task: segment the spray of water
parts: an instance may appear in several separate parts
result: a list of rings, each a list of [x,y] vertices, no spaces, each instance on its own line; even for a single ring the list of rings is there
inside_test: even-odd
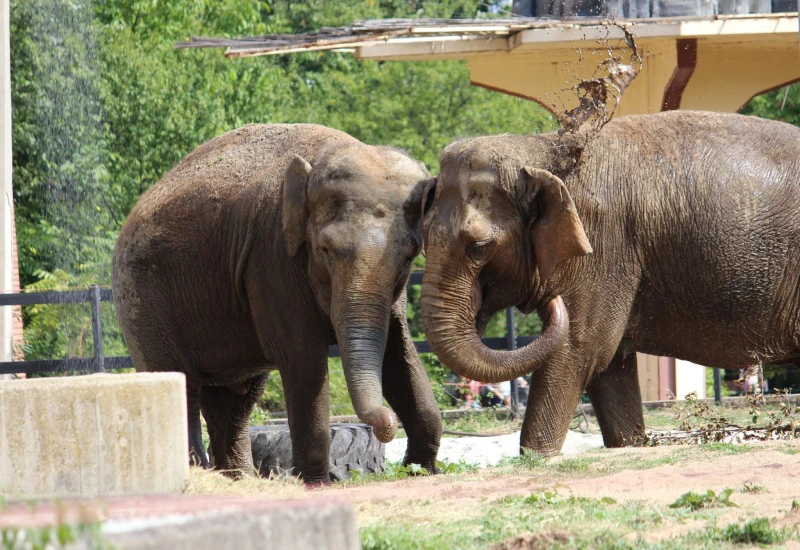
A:
[[[12,36],[18,66],[28,72],[24,83],[18,75],[15,111],[15,186],[17,195],[20,251],[28,289],[60,289],[82,287],[94,283],[108,284],[110,277],[110,256],[113,245],[113,224],[104,204],[104,196],[109,180],[105,166],[107,158],[103,112],[99,94],[99,71],[91,0],[26,0],[12,3],[11,8],[17,36]],[[92,356],[91,327],[88,305],[33,306],[28,310],[25,331],[25,354],[27,359]],[[113,311],[103,313],[104,320],[113,320]]]
[[[82,275],[104,282],[108,275],[90,265],[106,255],[108,244],[102,240],[106,217],[103,211],[103,186],[108,178],[104,168],[106,151],[104,141],[101,106],[98,93],[98,72],[91,0],[28,0],[23,7],[29,15],[31,63],[34,95],[32,99],[31,120],[33,127],[36,175],[27,191],[32,194],[32,203],[40,205],[37,230],[51,243],[53,250],[43,250],[41,256],[50,271],[60,270],[75,276]]]

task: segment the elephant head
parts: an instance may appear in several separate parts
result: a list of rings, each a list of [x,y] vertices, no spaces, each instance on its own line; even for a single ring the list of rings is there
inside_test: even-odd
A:
[[[412,262],[419,252],[421,243],[419,224],[421,215],[420,198],[431,177],[423,164],[394,149],[349,142],[324,149],[311,163],[296,155],[286,169],[283,188],[282,223],[286,247],[290,256],[305,254],[307,258],[307,276],[319,307],[330,318],[340,350],[348,389],[356,413],[361,420],[374,428],[376,437],[385,442],[393,439],[398,423],[393,412],[382,405],[382,368],[392,305],[404,290]]]
[[[430,345],[447,367],[464,377],[486,382],[509,380],[541,368],[563,346],[568,335],[569,318],[560,295],[547,291],[547,285],[540,284],[557,272],[559,264],[573,258],[589,254],[592,250],[567,188],[553,173],[540,167],[549,163],[547,150],[536,136],[498,136],[458,141],[444,150],[440,159],[441,170],[434,187],[423,200],[425,213],[422,226],[427,258],[421,298],[423,321]],[[543,317],[544,329],[540,338],[516,351],[498,352],[484,346],[479,337],[493,313],[515,305],[525,312],[538,308]]]

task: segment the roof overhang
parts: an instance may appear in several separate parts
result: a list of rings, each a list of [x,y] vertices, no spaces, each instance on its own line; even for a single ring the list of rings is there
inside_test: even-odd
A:
[[[582,79],[594,77],[602,57],[610,49],[625,56],[624,31],[604,20],[583,18],[563,19],[520,18],[515,19],[457,20],[380,20],[356,22],[351,27],[324,28],[314,33],[295,35],[276,35],[235,40],[198,38],[176,47],[226,47],[226,56],[233,58],[328,50],[353,52],[359,59],[413,61],[459,60],[468,62],[472,84],[537,101],[552,111],[561,111],[576,104],[575,94],[569,90]],[[736,111],[758,93],[800,79],[800,56],[798,52],[798,13],[778,13],[624,20],[616,22],[632,32],[644,60],[642,72],[627,90],[618,114],[653,112],[675,108]]]
[[[207,47],[227,47],[225,55],[232,58],[282,54],[313,51],[354,51],[359,58],[380,59],[396,58],[455,59],[469,57],[482,53],[513,52],[550,46],[561,47],[566,44],[599,41],[623,37],[622,31],[600,19],[555,20],[534,18],[521,18],[508,20],[381,20],[357,22],[351,27],[325,28],[317,32],[297,35],[276,35],[238,39],[195,38],[188,42],[177,44],[178,48]],[[774,14],[725,15],[710,17],[689,17],[634,19],[617,22],[632,30],[640,44],[665,39],[694,38],[718,42],[737,41],[770,37],[786,37],[798,42],[798,13]]]

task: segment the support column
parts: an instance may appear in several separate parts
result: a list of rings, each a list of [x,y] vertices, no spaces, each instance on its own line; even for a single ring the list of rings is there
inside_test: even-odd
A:
[[[674,358],[666,357],[658,357],[659,394],[659,400],[672,400],[676,398],[676,364]]]
[[[12,161],[12,137],[11,126],[12,122],[10,48],[10,17],[9,0],[0,0],[0,293],[13,293],[13,224]],[[0,361],[13,361],[13,312],[11,307],[1,307],[0,312]]]

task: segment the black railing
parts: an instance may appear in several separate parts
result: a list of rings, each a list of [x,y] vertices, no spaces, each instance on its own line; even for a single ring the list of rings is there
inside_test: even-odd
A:
[[[16,306],[46,304],[91,303],[91,310],[94,348],[94,357],[45,360],[0,362],[0,375],[19,373],[31,374],[72,371],[79,372],[103,372],[107,369],[132,368],[133,364],[130,356],[104,357],[102,341],[102,325],[100,303],[113,301],[111,289],[103,289],[97,286],[91,286],[88,290],[53,292],[44,292],[9,294],[0,294],[0,306]],[[512,350],[524,346],[533,341],[535,337],[524,336],[516,337],[514,308],[506,308],[506,336],[501,338],[482,338],[484,345],[494,350]],[[721,379],[719,369],[714,369],[714,393],[716,403],[721,403]],[[418,353],[431,353],[432,349],[426,340],[414,342]],[[422,284],[422,271],[416,271],[411,274],[407,286]],[[339,357],[339,346],[330,346],[329,357]],[[516,387],[516,383],[512,381],[512,399],[514,404],[518,403]]]
[[[102,301],[112,301],[112,294],[110,289],[102,289],[97,286],[92,286],[88,290],[53,292],[42,292],[11,294],[0,294],[0,306],[16,306],[46,304],[70,304],[91,302],[92,327],[94,350],[94,358],[75,358],[44,360],[0,362],[0,375],[20,373],[31,374],[72,371],[81,372],[103,372],[107,369],[129,368],[133,366],[131,358],[127,356],[117,357],[104,357],[103,353],[101,312],[100,305]]]
[[[103,372],[108,369],[132,368],[133,364],[129,356],[115,357],[104,357],[102,341],[102,322],[100,312],[100,305],[103,301],[108,302],[112,301],[112,293],[110,289],[103,289],[97,286],[92,286],[87,290],[52,292],[42,292],[11,294],[0,294],[0,306],[18,306],[44,304],[69,304],[90,302],[94,345],[94,357],[28,361],[0,362],[0,374],[23,373],[27,374],[70,371],[87,372]],[[483,338],[484,344],[492,349],[515,349],[532,341],[533,337],[515,337],[513,308],[509,308],[506,315],[507,335],[501,338]],[[427,340],[415,341],[416,350],[420,353],[428,353],[433,352]],[[422,271],[415,271],[410,276],[408,286],[422,284]],[[329,357],[339,357],[339,346],[330,346]]]

